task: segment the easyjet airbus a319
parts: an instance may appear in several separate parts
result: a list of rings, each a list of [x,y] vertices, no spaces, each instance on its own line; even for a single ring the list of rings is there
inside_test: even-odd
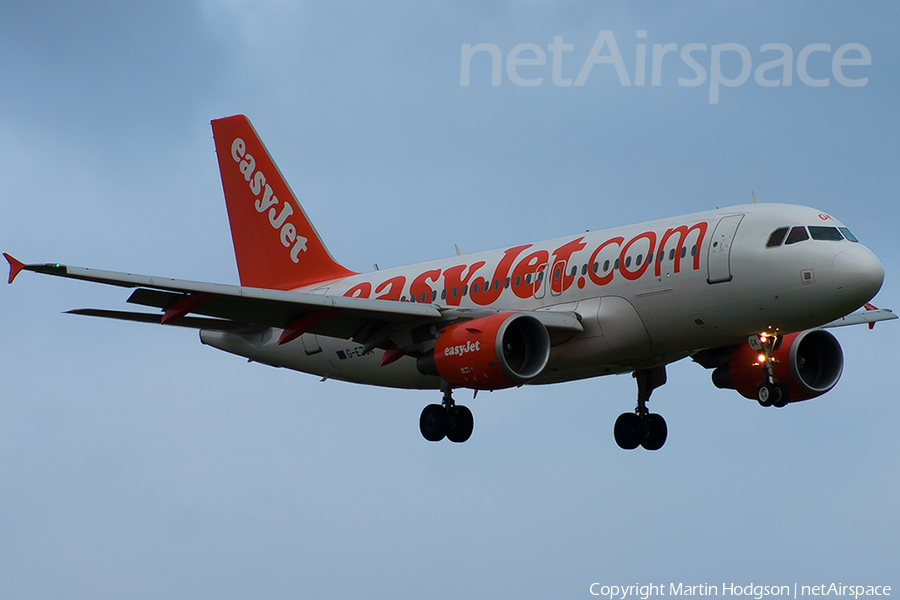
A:
[[[50,264],[24,264],[8,255],[10,283],[23,270],[135,289],[127,301],[161,312],[72,309],[75,314],[197,328],[203,343],[262,363],[352,382],[389,387],[442,390],[442,402],[426,406],[420,416],[420,431],[427,440],[465,442],[474,430],[471,410],[454,402],[453,389],[494,390],[530,384],[547,384],[619,373],[633,373],[637,384],[637,407],[617,418],[613,435],[621,448],[658,450],[668,437],[665,419],[646,408],[652,391],[666,382],[666,364],[688,357],[711,371],[714,385],[777,408],[824,394],[836,385],[844,368],[841,346],[825,328],[897,318],[889,311],[867,305],[883,284],[883,269],[878,259],[836,218],[817,210],[799,206],[755,203],[408,266],[360,274],[343,267],[331,255],[247,119],[240,114],[211,122],[241,285],[210,284]]]

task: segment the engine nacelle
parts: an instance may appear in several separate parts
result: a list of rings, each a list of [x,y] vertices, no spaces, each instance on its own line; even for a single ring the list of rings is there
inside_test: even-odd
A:
[[[419,359],[417,365],[420,371],[427,374],[437,374],[453,386],[484,390],[504,389],[526,383],[541,373],[549,360],[550,348],[549,336],[543,324],[533,317],[519,313],[501,313],[452,325],[443,330],[432,353]]]
[[[780,345],[773,355],[776,360],[773,366],[773,374],[777,381],[786,384],[788,389],[788,403],[814,398],[831,390],[839,381],[843,367],[843,354],[840,344],[832,334],[822,329],[814,329],[783,336]],[[759,363],[758,353],[746,343],[736,348],[727,364],[716,369],[713,373],[713,382],[717,387],[737,390],[743,396],[750,399],[758,399],[758,386],[764,379],[763,370]]]

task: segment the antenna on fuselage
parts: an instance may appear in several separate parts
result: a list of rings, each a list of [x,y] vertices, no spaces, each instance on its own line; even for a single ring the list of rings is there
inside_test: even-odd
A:
[[[462,254],[457,244],[454,244],[454,246],[456,253],[457,256],[461,256]]]
[[[752,199],[754,204],[759,204],[759,202],[755,194],[755,192],[751,191]]]

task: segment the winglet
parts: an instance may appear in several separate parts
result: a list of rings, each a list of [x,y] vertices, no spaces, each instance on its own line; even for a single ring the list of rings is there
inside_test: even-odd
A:
[[[3,255],[9,263],[10,269],[8,280],[8,284],[12,284],[15,279],[20,272],[24,269],[26,265],[13,257],[7,253],[3,253]]]
[[[875,322],[891,320],[897,320],[898,316],[894,314],[892,310],[888,309],[879,308],[870,303],[865,303],[863,311],[854,312],[821,326],[823,328],[838,327],[848,325],[863,324],[867,324],[870,329],[874,329]]]
[[[883,309],[880,309],[874,305],[870,303],[866,303],[863,308],[867,311],[880,311]],[[873,330],[875,326],[875,321],[868,322],[868,329]],[[884,309],[889,312],[893,312],[888,309]]]

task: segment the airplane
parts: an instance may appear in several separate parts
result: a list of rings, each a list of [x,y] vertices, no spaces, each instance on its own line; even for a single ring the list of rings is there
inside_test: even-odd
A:
[[[202,343],[256,362],[350,382],[397,388],[441,390],[442,402],[426,405],[420,416],[420,433],[428,441],[466,442],[475,428],[471,410],[453,400],[453,389],[481,391],[569,381],[632,372],[637,384],[637,407],[616,419],[613,438],[622,449],[659,450],[669,435],[665,419],[646,408],[653,390],[666,383],[666,365],[688,357],[712,372],[712,383],[768,406],[780,407],[819,396],[835,387],[843,370],[843,350],[829,327],[896,319],[892,312],[868,304],[884,283],[880,260],[835,217],[809,207],[754,203],[510,247],[362,274],[347,269],[333,258],[246,116],[234,115],[211,122],[238,270],[240,285],[214,284],[50,264],[24,264],[8,254],[10,285],[22,270],[134,289],[127,301],[159,312],[77,309],[68,313],[197,329]]]

